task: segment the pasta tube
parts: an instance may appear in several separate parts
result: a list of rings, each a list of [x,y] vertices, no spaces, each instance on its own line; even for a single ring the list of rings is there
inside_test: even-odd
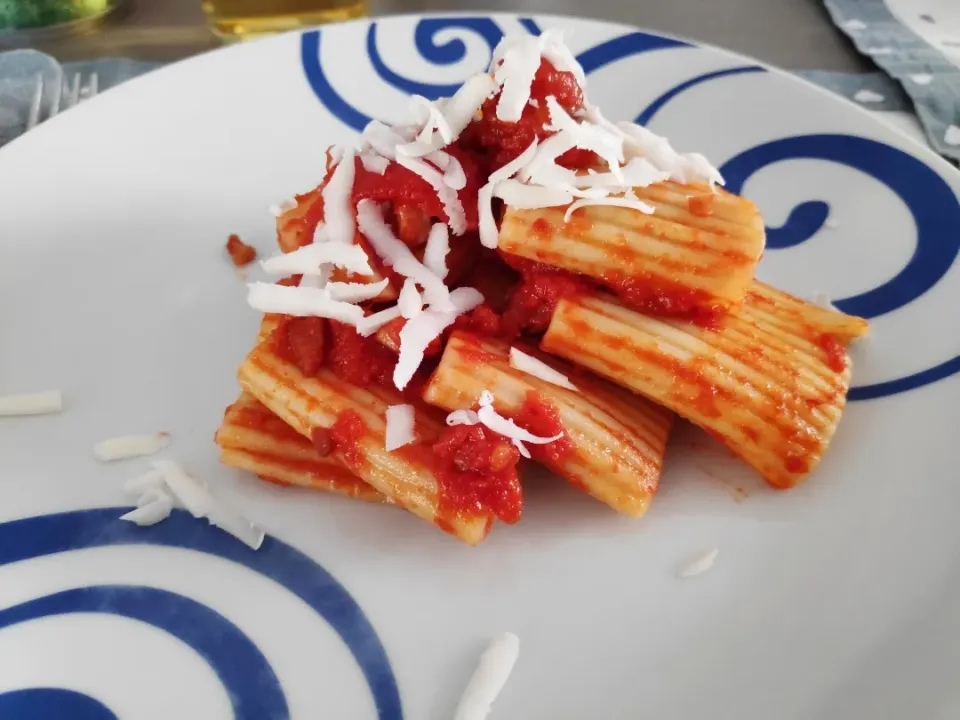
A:
[[[622,513],[639,517],[645,512],[657,487],[673,413],[583,372],[573,378],[577,391],[564,388],[512,367],[509,360],[509,345],[457,331],[450,337],[440,363],[422,394],[425,401],[450,411],[473,408],[484,389],[493,393],[496,411],[535,435],[550,437],[562,432],[564,437],[545,445],[527,445],[533,457],[573,484]],[[566,374],[572,371],[557,359],[550,359],[550,366]]]
[[[269,341],[258,345],[246,358],[239,369],[238,378],[241,386],[298,433],[316,442],[318,437],[328,437],[331,442],[331,453],[352,472],[380,492],[408,510],[470,544],[479,543],[490,530],[494,516],[481,508],[470,514],[444,504],[440,492],[440,479],[434,470],[435,459],[430,446],[444,427],[442,419],[430,408],[418,406],[416,416],[417,442],[389,453],[385,448],[385,418],[387,406],[406,403],[399,393],[379,387],[362,388],[348,384],[325,367],[309,378],[278,355]]]
[[[214,439],[221,448],[221,460],[225,465],[249,471],[269,481],[331,492],[370,502],[390,502],[385,496],[351,473],[341,462],[331,455],[321,456],[310,441],[297,433],[250,395],[243,393],[225,412],[224,419]]]
[[[819,461],[834,432],[844,407],[850,378],[850,362],[844,347],[849,340],[867,332],[866,321],[811,305],[760,283],[753,284],[741,309],[722,318],[716,329],[706,329],[689,322],[646,316],[623,306],[611,297],[597,294],[566,298],[559,303],[541,345],[542,349],[588,368],[678,413],[720,439],[776,487],[791,487],[805,477]]]
[[[498,245],[503,252],[584,275],[614,290],[634,307],[655,314],[713,317],[741,305],[765,243],[764,224],[755,206],[746,199],[704,186],[683,186],[668,182],[634,190],[638,198],[656,210],[650,215],[631,208],[595,205],[576,209],[565,223],[566,207],[523,210],[508,208],[501,224]]]

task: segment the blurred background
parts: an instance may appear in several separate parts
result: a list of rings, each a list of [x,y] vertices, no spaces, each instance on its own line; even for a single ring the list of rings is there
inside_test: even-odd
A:
[[[162,65],[244,39],[358,17],[413,13],[501,11],[535,15],[565,14],[637,26],[732,50],[793,72],[882,116],[952,161],[960,163],[960,0],[0,0],[0,146],[54,115],[110,87]]]
[[[90,22],[73,33],[12,32],[0,30],[0,49],[31,47],[47,52],[62,62],[112,55],[152,61],[174,61],[215,47],[224,42],[211,31],[213,27],[225,36],[296,28],[297,18],[310,25],[326,19],[342,19],[366,13],[377,15],[413,12],[479,10],[571,14],[641,26],[718,45],[788,69],[819,69],[850,72],[862,71],[870,66],[832,23],[822,2],[811,0],[575,0],[345,0],[141,0],[0,0],[0,28],[5,15],[44,20],[41,9],[51,13],[59,6],[79,6],[96,15],[113,2],[121,6],[101,23]]]

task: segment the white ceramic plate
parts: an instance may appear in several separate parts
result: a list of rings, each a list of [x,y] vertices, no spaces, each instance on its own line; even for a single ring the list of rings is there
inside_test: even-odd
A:
[[[494,718],[735,718],[739,720],[956,718],[960,712],[955,670],[960,662],[960,481],[955,446],[960,419],[960,206],[960,173],[852,104],[742,57],[618,26],[568,18],[460,17],[366,21],[229,48],[153,73],[59,116],[0,152],[0,394],[60,387],[67,398],[63,415],[0,420],[0,717],[449,718],[482,648],[496,631],[511,630],[521,637],[521,659],[494,711]],[[222,250],[232,231],[269,253],[273,232],[267,206],[319,182],[326,145],[351,140],[368,117],[398,120],[409,91],[437,97],[486,64],[500,33],[532,31],[562,26],[589,74],[591,99],[615,119],[640,117],[682,149],[703,151],[766,214],[770,243],[759,274],[796,294],[827,293],[845,310],[870,317],[874,336],[854,350],[856,391],[830,451],[810,482],[788,493],[770,492],[690,427],[677,431],[657,501],[641,521],[621,517],[562,483],[543,478],[528,482],[525,519],[472,550],[402,512],[271,486],[220,466],[211,436],[236,392],[235,369],[254,339],[258,317],[244,305],[245,289]],[[122,481],[143,471],[142,460],[101,466],[90,450],[103,437],[162,430],[173,434],[168,452],[273,535],[257,554],[199,521],[180,515],[147,530],[119,522]],[[720,554],[711,572],[682,582],[675,573],[688,559],[716,546]],[[732,490],[749,482],[749,498]]]

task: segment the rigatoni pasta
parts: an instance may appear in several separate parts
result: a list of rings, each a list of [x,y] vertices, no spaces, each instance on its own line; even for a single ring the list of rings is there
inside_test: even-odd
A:
[[[226,465],[251,472],[271,482],[330,492],[374,503],[387,503],[392,501],[353,474],[334,455],[321,456],[310,441],[298,433],[250,395],[244,393],[225,410],[223,422],[214,437],[221,450],[220,460]]]
[[[541,436],[564,435],[550,444],[529,447],[533,457],[573,484],[620,512],[635,516],[643,515],[656,491],[673,414],[643,398],[582,373],[575,378],[576,390],[567,389],[511,367],[508,344],[459,332],[450,337],[440,362],[422,393],[427,402],[450,411],[473,408],[484,389],[494,395],[496,408],[502,415],[512,418],[520,427]],[[571,372],[561,361],[553,360],[547,363],[561,371]]]
[[[755,282],[740,309],[723,317],[715,329],[707,329],[690,322],[643,315],[602,294],[566,298],[559,303],[542,342],[543,349],[585,367],[672,410],[710,432],[761,473],[774,487],[791,487],[806,476],[819,461],[832,436],[843,410],[850,379],[850,362],[843,345],[866,331],[866,321],[817,307]]]
[[[575,210],[566,221],[567,208],[506,209],[497,246],[506,253],[584,275],[610,288],[639,309],[661,314],[692,314],[714,316],[738,307],[743,300],[764,246],[765,233],[761,217],[753,204],[742,198],[704,186],[665,183],[635,190],[636,196],[655,210],[651,215],[617,206],[588,206]]]
[[[307,377],[294,365],[277,354],[268,341],[257,346],[246,358],[237,373],[240,386],[262,403],[298,433],[316,443],[318,435],[331,444],[330,452],[353,473],[401,506],[470,544],[475,544],[484,538],[492,525],[493,515],[481,510],[470,516],[446,509],[443,504],[429,443],[440,436],[443,421],[422,407],[417,414],[418,443],[392,453],[385,450],[385,416],[387,407],[405,402],[401,395],[379,388],[359,388],[346,383],[329,370],[322,369],[312,377]]]

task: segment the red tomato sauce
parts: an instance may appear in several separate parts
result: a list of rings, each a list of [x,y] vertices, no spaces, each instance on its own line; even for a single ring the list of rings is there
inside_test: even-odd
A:
[[[725,311],[723,307],[710,301],[710,295],[705,291],[680,285],[672,285],[660,280],[654,282],[647,278],[632,277],[609,272],[604,274],[601,280],[632,307],[647,314],[682,318],[702,327],[715,328]]]
[[[551,124],[546,99],[551,94],[565,110],[572,113],[583,108],[583,93],[573,73],[558,71],[549,61],[543,60],[532,82],[530,97],[534,104],[529,103],[524,107],[520,120],[515,123],[498,120],[496,111],[499,95],[489,98],[481,108],[481,117],[469,126],[461,137],[464,144],[478,146],[484,150],[489,160],[489,172],[496,170],[515,158],[536,139],[541,140],[554,133],[544,128]],[[574,149],[559,157],[558,163],[572,169],[592,166],[596,161],[595,153]]]
[[[502,323],[500,315],[486,305],[481,305],[470,312],[458,317],[453,326],[455,330],[460,330],[483,337],[495,337],[500,335]]]
[[[257,256],[257,252],[255,248],[243,242],[237,234],[230,234],[226,244],[226,249],[235,267],[242,267],[254,261]]]
[[[559,413],[555,405],[535,391],[529,391],[520,410],[512,419],[520,427],[536,435],[543,437],[551,437],[561,434],[560,438],[550,443],[541,445],[527,444],[528,449],[534,458],[547,464],[558,466],[573,451],[573,445],[560,420]]]
[[[510,524],[517,522],[522,514],[523,497],[516,466],[519,459],[519,452],[508,441],[480,425],[447,427],[432,446],[436,463],[435,472],[437,479],[441,514],[451,513],[469,516],[490,512],[504,522]]]
[[[392,374],[397,359],[395,354],[373,337],[365,338],[359,335],[353,327],[334,321],[330,321],[331,341],[326,364],[339,377],[345,381],[360,387],[365,387],[375,384],[381,384],[388,387],[393,387]]]
[[[294,365],[307,377],[313,377],[322,368],[324,357],[326,320],[318,317],[295,317],[285,316],[271,335],[271,340],[278,355]]]
[[[355,206],[360,200],[367,199],[382,203],[390,203],[395,208],[399,206],[411,206],[420,208],[427,216],[449,224],[450,219],[435,188],[414,172],[391,161],[383,174],[366,170],[359,159],[355,159],[356,168],[352,194],[352,200]],[[444,151],[459,161],[466,177],[466,186],[457,192],[465,213],[467,229],[474,230],[478,228],[477,194],[485,179],[482,168],[483,157],[457,144],[444,147]]]
[[[704,217],[710,216],[713,211],[713,207],[716,195],[712,194],[698,195],[689,197],[687,202],[690,213],[697,216]]]
[[[359,414],[352,410],[341,411],[329,432],[329,436],[333,446],[350,468],[356,468],[364,464],[364,454],[359,444],[370,431]]]
[[[826,355],[826,362],[829,368],[838,373],[842,373],[846,369],[847,363],[847,357],[845,349],[836,336],[826,333],[820,335],[817,342],[824,351]]]
[[[502,319],[501,334],[510,339],[524,332],[543,333],[549,324],[557,304],[561,299],[579,294],[589,290],[592,286],[589,280],[570,272],[518,257],[504,257],[508,264],[521,272],[522,280],[512,293]]]

